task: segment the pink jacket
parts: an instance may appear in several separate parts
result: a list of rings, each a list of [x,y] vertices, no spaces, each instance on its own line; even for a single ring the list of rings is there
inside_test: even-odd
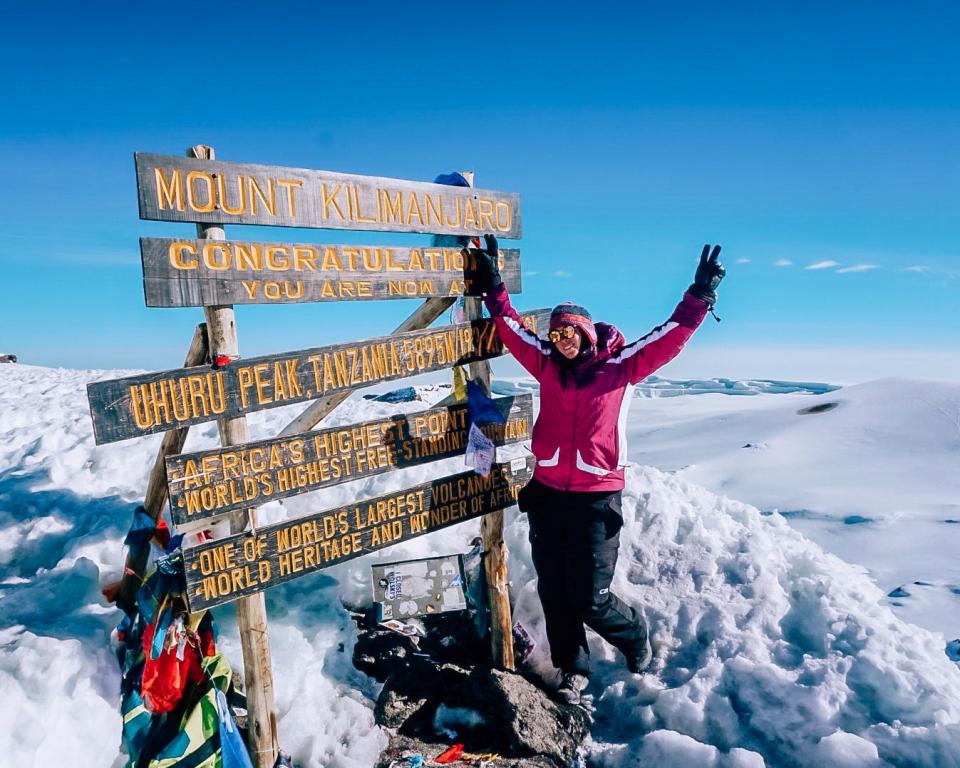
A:
[[[537,461],[534,477],[544,484],[559,490],[616,492],[624,487],[624,470],[627,457],[626,434],[626,416],[633,390],[633,386],[674,358],[703,320],[708,310],[705,302],[687,292],[667,322],[632,344],[626,345],[621,333],[611,325],[597,323],[598,342],[596,354],[572,367],[563,366],[552,352],[553,345],[541,340],[523,326],[505,287],[501,285],[486,295],[485,303],[507,348],[520,363],[540,384],[540,412],[533,429],[532,450]]]

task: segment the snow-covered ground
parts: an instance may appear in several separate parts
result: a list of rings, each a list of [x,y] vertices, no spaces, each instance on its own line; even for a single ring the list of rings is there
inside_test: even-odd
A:
[[[925,581],[934,600],[960,582],[948,559],[959,526],[936,520],[959,519],[954,468],[960,449],[956,417],[960,386],[886,381],[841,389],[791,388],[777,382],[658,382],[644,389],[647,396],[706,390],[696,397],[639,397],[630,420],[634,465],[628,473],[621,557],[615,587],[645,609],[658,645],[654,674],[633,678],[610,649],[593,639],[597,718],[587,760],[592,766],[960,766],[960,668],[946,656],[944,635],[908,623],[897,613],[920,601],[910,580]],[[94,447],[84,384],[122,374],[0,365],[0,617],[0,754],[11,766],[119,765],[118,675],[108,640],[118,614],[101,603],[99,584],[118,575],[122,543],[134,504],[141,499],[159,436]],[[378,686],[351,666],[352,626],[338,599],[369,600],[369,564],[376,557],[393,559],[465,551],[479,524],[473,521],[282,586],[267,593],[282,742],[302,766],[368,767],[386,739],[373,723],[372,704]],[[328,489],[263,508],[262,520],[278,519],[460,469],[462,461],[452,460]],[[513,510],[506,517],[516,615],[539,643],[532,663],[549,673],[526,538],[526,519]],[[334,415],[336,424],[425,407],[423,403],[383,404],[354,397]],[[282,427],[296,411],[282,408],[250,417],[252,437],[267,436]],[[215,610],[228,656],[239,666],[239,650],[230,609]],[[187,451],[216,442],[214,424],[191,429]],[[884,594],[902,576],[909,597],[899,609]],[[879,557],[884,545],[891,554],[887,575],[867,559]],[[829,555],[810,535],[870,570]],[[801,416],[798,410],[830,402],[838,407]],[[757,391],[753,397],[730,397],[709,391]]]
[[[835,555],[867,567],[900,616],[953,638],[960,637],[960,468],[960,384],[887,379],[856,385],[814,396],[797,394],[735,398],[714,394],[693,398],[636,398],[630,411],[630,460],[680,473],[683,478],[789,519],[792,525]]]

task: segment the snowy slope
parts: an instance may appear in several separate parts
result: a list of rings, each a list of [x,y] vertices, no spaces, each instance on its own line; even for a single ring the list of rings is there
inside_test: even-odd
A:
[[[960,496],[960,384],[888,379],[852,386],[817,396],[789,395],[731,398],[716,395],[665,400],[636,399],[631,407],[630,432],[631,460],[681,472],[686,479],[787,517],[795,527],[845,559],[866,566],[886,592],[894,592],[897,612],[910,620],[944,632],[950,639],[960,635]]]
[[[627,676],[613,652],[594,637],[597,717],[588,763],[598,766],[637,766],[640,754],[660,766],[787,766],[960,765],[960,670],[943,652],[943,637],[898,619],[866,572],[825,553],[778,516],[711,493],[685,477],[636,466],[627,474],[626,520],[616,587],[628,599],[644,607],[658,643],[655,675]],[[121,564],[121,543],[134,503],[141,497],[159,436],[94,447],[85,398],[85,382],[119,372],[63,371],[22,366],[0,366],[0,687],[4,728],[0,733],[0,753],[11,765],[119,765],[118,677],[108,641],[118,613],[101,605],[98,582],[115,578]],[[369,595],[368,566],[375,555],[285,585],[268,593],[281,740],[303,766],[367,767],[386,740],[371,717],[377,686],[351,667],[352,627],[336,596],[359,601]],[[507,514],[516,615],[539,641],[534,664],[549,675],[526,538],[526,519],[514,511]],[[455,460],[329,489],[264,509],[265,520],[295,514],[459,468]],[[462,551],[479,526],[475,521],[379,553],[390,558]],[[353,398],[335,415],[338,423],[424,407],[424,403],[388,404]],[[256,413],[250,420],[254,438],[276,432],[293,412]],[[238,665],[239,651],[229,609],[215,611],[228,655]],[[192,430],[187,449],[214,444],[214,425]],[[701,401],[716,395],[664,399],[658,402]]]

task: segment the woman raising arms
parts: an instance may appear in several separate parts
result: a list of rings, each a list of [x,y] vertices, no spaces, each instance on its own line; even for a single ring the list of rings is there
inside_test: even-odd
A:
[[[536,462],[533,479],[519,494],[518,504],[529,516],[531,550],[553,663],[562,673],[557,697],[566,703],[578,703],[589,681],[589,655],[584,624],[623,652],[628,669],[637,674],[649,664],[652,654],[646,626],[638,612],[609,590],[618,557],[622,494],[626,461],[626,416],[634,386],[676,356],[716,302],[716,289],[726,272],[718,260],[720,246],[704,246],[694,280],[667,321],[630,345],[613,325],[594,323],[586,308],[572,303],[559,304],[551,313],[548,340],[542,340],[523,325],[499,276],[499,247],[494,236],[487,235],[485,250],[473,250],[472,294],[481,293],[507,349],[540,384],[540,411],[534,427],[531,446]]]

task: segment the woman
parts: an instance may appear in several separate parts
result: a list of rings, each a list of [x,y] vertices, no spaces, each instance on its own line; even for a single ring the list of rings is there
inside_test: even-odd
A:
[[[578,703],[588,683],[589,654],[584,627],[585,623],[624,654],[629,671],[639,674],[653,656],[645,624],[637,611],[610,591],[618,554],[626,449],[626,415],[634,386],[676,356],[716,302],[716,289],[726,272],[718,260],[720,246],[704,246],[694,280],[668,321],[630,345],[614,326],[594,322],[586,308],[569,303],[559,305],[551,312],[548,342],[523,327],[499,275],[497,240],[488,234],[485,250],[475,250],[470,293],[484,293],[484,301],[508,350],[540,384],[540,410],[532,435],[532,450],[537,461],[532,481],[520,492],[519,505],[529,516],[531,549],[553,662],[562,674],[556,697],[567,703]]]

